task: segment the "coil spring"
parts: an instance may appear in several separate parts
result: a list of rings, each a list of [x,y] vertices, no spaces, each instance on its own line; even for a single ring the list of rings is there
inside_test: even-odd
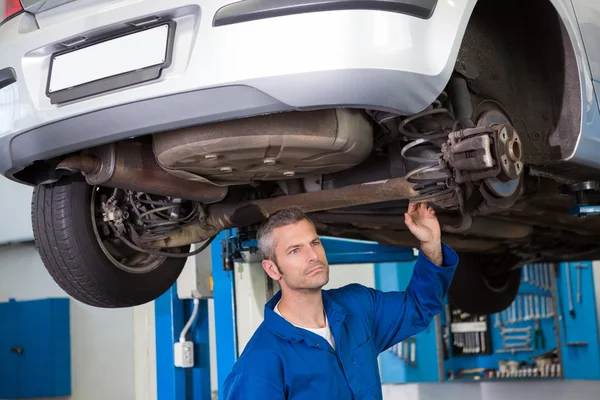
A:
[[[421,118],[430,117],[436,115],[446,115],[454,122],[452,130],[457,130],[460,124],[455,118],[451,111],[444,107],[439,99],[432,104],[432,108],[413,115],[401,121],[398,126],[399,132],[409,139],[414,140],[402,148],[401,155],[405,160],[422,164],[421,166],[410,171],[406,175],[406,180],[414,184],[413,189],[419,192],[420,195],[425,195],[448,189],[447,182],[448,177],[444,167],[440,164],[441,150],[440,146],[435,143],[436,140],[447,138],[448,133],[441,125],[438,129],[426,132],[418,132],[412,123]],[[411,156],[409,152],[419,147],[425,146],[433,147],[438,150],[436,158],[427,157]],[[447,98],[446,94],[442,93],[442,97]]]

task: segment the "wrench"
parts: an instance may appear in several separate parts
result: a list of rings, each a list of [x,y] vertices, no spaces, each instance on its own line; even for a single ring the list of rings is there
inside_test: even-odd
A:
[[[552,290],[552,286],[551,273],[552,264],[546,264],[547,267],[545,273],[546,271],[546,278],[547,286],[547,290],[550,291]]]
[[[527,327],[515,328],[502,328],[501,330],[501,334],[504,335],[510,333],[526,333],[530,334],[532,329],[531,325]]]
[[[529,282],[528,265],[526,265],[522,268],[523,270],[523,281],[524,283],[528,283]]]
[[[533,295],[529,294],[531,295],[528,295],[529,299],[530,317],[530,319],[534,319],[535,317],[533,306]]]
[[[513,323],[516,323],[517,321],[516,308],[516,304],[513,300],[512,306],[511,304],[512,314],[512,319]]]
[[[581,303],[582,302],[581,285],[581,270],[587,268],[587,265],[581,264],[576,264],[575,266],[577,269],[577,303]]]
[[[545,301],[545,297],[540,297],[539,302],[540,300],[541,306],[541,318],[547,318],[547,310],[546,306],[547,302]]]
[[[535,312],[535,317],[534,317],[536,320],[541,318],[540,312],[538,295],[536,295],[534,296]]]
[[[546,264],[542,264],[540,265],[541,281],[541,289],[546,290],[546,281],[545,274]]]
[[[568,290],[569,312],[572,318],[575,319],[576,317],[576,313],[574,307],[572,293],[571,284],[570,269],[570,263],[565,263],[566,268],[567,286]]]
[[[481,337],[481,352],[484,353],[485,353],[487,349],[486,348],[486,344],[485,335],[482,331],[482,333],[480,333]]]
[[[522,312],[521,296],[519,295],[517,295],[517,314],[518,312],[517,318],[517,322],[521,322],[523,321]]]

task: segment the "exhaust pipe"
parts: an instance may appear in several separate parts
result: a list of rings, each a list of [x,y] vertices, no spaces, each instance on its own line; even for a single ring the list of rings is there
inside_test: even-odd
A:
[[[73,172],[80,171],[90,185],[96,185],[185,199],[207,204],[221,201],[227,194],[229,188],[178,178],[168,173],[161,168],[156,161],[150,144],[141,143],[136,141],[125,141],[88,150],[86,154],[72,156],[64,160],[57,166],[57,170],[64,170]]]
[[[379,182],[353,185],[340,188],[280,197],[236,203],[219,203],[207,207],[207,214],[204,220],[184,226],[181,231],[167,238],[153,241],[148,246],[158,248],[178,247],[203,241],[225,229],[256,224],[266,219],[275,212],[288,208],[297,208],[306,213],[329,210],[344,207],[378,203],[395,200],[409,199],[419,194],[412,189],[413,185],[404,178],[395,178]]]

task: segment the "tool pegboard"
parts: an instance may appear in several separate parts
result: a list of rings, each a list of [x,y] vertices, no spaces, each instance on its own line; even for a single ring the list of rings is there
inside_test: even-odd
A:
[[[447,302],[444,310],[426,330],[414,337],[416,344],[408,342],[391,348],[380,356],[383,383],[399,383],[459,380],[482,381],[585,379],[600,379],[600,263],[582,262],[583,263],[532,264],[524,266],[518,294],[511,305],[501,313],[482,316],[470,315]],[[407,284],[413,270],[404,265],[397,269],[398,281]],[[389,272],[389,264],[380,270]]]
[[[560,263],[556,281],[558,301],[559,324],[565,379],[600,379],[600,331],[598,313],[598,304],[600,300],[600,296],[596,296],[595,289],[600,293],[600,266],[595,262],[568,262]]]
[[[449,329],[453,344],[450,356],[444,361],[445,379],[453,380],[542,379],[561,379],[562,369],[557,342],[557,331],[558,319],[553,284],[554,264],[530,264],[522,268],[522,281],[517,295],[512,304],[501,313],[484,316],[468,316],[464,313],[460,314],[449,304],[445,314],[446,320],[450,319]],[[459,335],[457,345],[455,320],[456,316],[479,321],[486,321],[486,332],[485,353],[476,352],[471,354],[462,347],[462,341]]]

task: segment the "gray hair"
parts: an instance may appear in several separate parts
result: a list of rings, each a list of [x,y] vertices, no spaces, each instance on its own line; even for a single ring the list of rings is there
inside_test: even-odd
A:
[[[264,259],[276,260],[275,257],[275,249],[276,243],[273,234],[274,229],[281,227],[298,223],[304,220],[306,220],[311,223],[314,228],[314,224],[299,208],[292,208],[288,209],[282,210],[271,215],[259,228],[257,234],[258,247],[262,254]]]

